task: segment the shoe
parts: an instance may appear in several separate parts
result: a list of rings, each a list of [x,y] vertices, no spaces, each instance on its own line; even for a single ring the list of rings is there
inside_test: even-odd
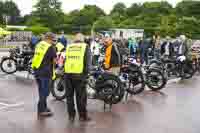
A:
[[[75,118],[74,116],[71,116],[67,119],[71,122],[74,122]]]
[[[50,109],[47,108],[46,111],[42,112],[40,112],[39,111],[38,116],[45,117],[49,117],[53,116],[53,114]]]
[[[82,122],[87,122],[91,121],[91,118],[87,116],[88,117],[81,117],[78,119]]]

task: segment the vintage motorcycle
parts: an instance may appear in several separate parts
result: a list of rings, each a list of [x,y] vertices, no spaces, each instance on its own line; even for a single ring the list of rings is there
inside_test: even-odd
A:
[[[116,76],[110,73],[103,70],[101,61],[99,61],[99,66],[93,68],[88,75],[86,79],[86,84],[87,94],[89,99],[95,99],[99,100],[104,101],[105,104],[109,104],[110,105],[119,103],[123,98],[124,96],[124,90],[121,81],[118,76]],[[66,98],[67,92],[67,87],[64,80],[64,74],[62,67],[58,68],[61,70],[55,72],[57,72],[57,77],[53,84],[52,85],[51,92],[54,97],[58,100],[62,100]],[[102,58],[98,59],[101,60]]]
[[[195,72],[194,68],[193,67],[192,61],[188,60],[185,56],[180,56],[177,58],[171,58],[173,59],[165,58],[161,58],[161,60],[160,61],[156,60],[152,60],[150,63],[150,66],[159,68],[160,69],[164,72],[166,77],[169,78],[174,77],[172,76],[179,77],[182,79],[188,79],[192,78]]]
[[[124,87],[127,93],[127,95],[129,94],[133,95],[138,94],[144,91],[146,85],[153,91],[157,91],[162,89],[166,85],[167,81],[163,74],[159,69],[153,68],[149,66],[142,66],[141,64],[137,63],[135,59],[132,57],[128,57],[128,65],[127,65],[124,67],[122,67],[120,77],[124,84]]]
[[[29,47],[25,45],[24,44],[22,49],[21,49],[18,47],[9,50],[9,56],[6,56],[2,57],[1,64],[0,62],[0,67],[3,72],[8,74],[12,74],[16,72],[17,71],[27,71],[30,73],[28,74],[33,74],[33,71],[31,67],[32,62],[32,58],[34,54],[35,53],[31,50],[27,48]]]

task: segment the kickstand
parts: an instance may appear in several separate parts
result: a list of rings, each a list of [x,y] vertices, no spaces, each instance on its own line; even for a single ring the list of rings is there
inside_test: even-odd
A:
[[[129,101],[128,100],[129,93],[127,91],[125,98],[125,102]]]
[[[30,76],[29,72],[27,75],[27,79],[29,79],[29,74]]]
[[[110,110],[109,111],[113,110],[112,109],[112,104],[109,104],[109,108]]]

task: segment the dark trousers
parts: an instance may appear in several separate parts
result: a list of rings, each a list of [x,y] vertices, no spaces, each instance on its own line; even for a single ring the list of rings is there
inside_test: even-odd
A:
[[[92,64],[95,66],[99,65],[98,64],[99,55],[94,55],[92,59]]]
[[[47,97],[49,96],[50,90],[49,92],[50,82],[51,80],[49,78],[45,78],[37,77],[36,80],[38,87],[39,96],[38,107],[38,113],[46,111],[47,107]]]
[[[148,53],[142,53],[140,58],[141,60],[141,64],[145,63],[148,64]]]
[[[76,103],[79,115],[79,117],[87,117],[87,108],[86,110],[87,102],[87,94],[85,84],[85,80],[82,78],[74,78],[73,76],[69,75],[65,75],[66,88],[67,94],[67,104],[69,116],[74,117],[76,114],[74,102],[74,94],[76,94]]]

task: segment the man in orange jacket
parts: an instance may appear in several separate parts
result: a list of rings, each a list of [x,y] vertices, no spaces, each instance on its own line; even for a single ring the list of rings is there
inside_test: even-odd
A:
[[[105,69],[110,70],[113,74],[118,75],[119,75],[121,63],[121,57],[119,51],[119,50],[116,44],[113,43],[112,39],[109,34],[106,34],[105,37],[105,44],[106,48],[105,55],[105,60],[104,65]]]

